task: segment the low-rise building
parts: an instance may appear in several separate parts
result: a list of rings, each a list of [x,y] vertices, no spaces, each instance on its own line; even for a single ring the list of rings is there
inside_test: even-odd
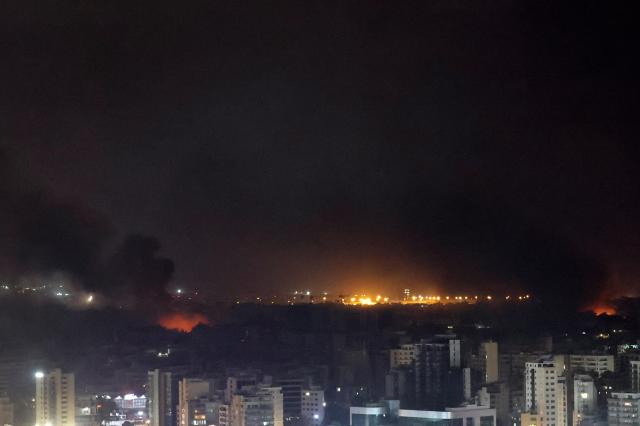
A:
[[[400,409],[398,413],[398,426],[496,426],[496,410],[485,406],[472,405],[462,406],[463,407],[447,408],[442,411],[410,410],[406,410]]]
[[[426,410],[415,410],[399,409],[398,401],[385,401],[380,403],[350,408],[350,426],[379,426],[386,425],[409,426],[496,426],[496,411],[487,406],[471,405],[446,408],[440,411]]]

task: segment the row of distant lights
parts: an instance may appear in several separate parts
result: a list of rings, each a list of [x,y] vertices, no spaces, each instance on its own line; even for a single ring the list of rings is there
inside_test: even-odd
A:
[[[72,295],[68,292],[58,291],[53,294],[58,297],[68,297]],[[92,303],[94,299],[94,295],[89,295],[86,299],[87,304],[88,303]],[[10,287],[7,285],[3,285],[0,287],[4,290],[10,290]],[[34,291],[38,291],[39,289],[37,288],[25,288],[25,290]],[[43,285],[40,289],[45,288],[47,287]],[[59,288],[63,288],[63,286],[59,286]]]
[[[44,289],[45,289],[50,285],[44,284],[38,287],[25,287],[24,290],[36,291]],[[2,284],[0,287],[1,288],[5,290],[10,290],[11,288],[10,286],[6,284]],[[64,288],[64,286],[62,285],[58,285],[59,288]],[[21,289],[21,287],[17,287],[17,289]]]
[[[59,284],[58,288],[63,290],[59,290],[54,293],[54,295],[59,297],[63,296],[67,297],[70,296],[70,293],[64,291],[64,286]],[[43,285],[40,287],[27,287],[23,289],[26,291],[37,291],[48,288],[47,287],[47,285]],[[10,286],[5,284],[2,284],[0,288],[4,290],[11,290]]]
[[[490,295],[483,297],[477,295],[472,297],[468,296],[446,296],[443,298],[440,296],[425,296],[419,295],[417,296],[412,296],[411,299],[413,301],[418,301],[429,300],[433,301],[448,300],[460,300],[458,301],[467,300],[478,300],[484,298],[487,300],[493,300],[493,297]],[[530,299],[530,295],[529,294],[517,296],[517,300],[525,300]],[[512,296],[508,295],[509,296],[505,296],[505,300],[510,300]],[[514,295],[514,299],[516,298]]]
[[[293,304],[293,303],[297,298],[297,296],[304,297],[306,296],[311,297],[312,295],[311,291],[308,290],[304,291],[298,291],[296,290],[292,299],[288,299],[287,302],[289,304]],[[327,300],[328,293],[326,292],[322,292],[322,296],[321,300],[326,302]],[[259,301],[260,301],[260,298],[255,298]],[[275,302],[271,302],[272,304]]]
[[[412,296],[410,301],[417,302],[431,301],[435,302],[443,300],[453,300],[460,301],[485,299],[489,301],[493,300],[493,296],[489,295],[482,297],[477,295],[472,297],[468,296],[425,296],[419,295],[417,296]],[[374,299],[365,295],[354,295],[348,299],[348,303],[344,298],[341,302],[357,305],[374,305],[378,303],[388,303],[390,299],[389,298],[378,295]],[[287,303],[291,304],[298,296],[303,297],[312,295],[311,291],[307,290],[305,291],[294,291],[294,295],[293,300],[289,299]],[[513,300],[517,299],[521,301],[530,299],[530,294],[513,296]],[[326,301],[328,293],[323,291],[322,301]],[[511,300],[512,296],[508,295],[503,298],[506,300]],[[261,302],[263,298],[259,297],[256,297],[256,301]],[[176,292],[180,293],[183,291],[179,290]],[[240,300],[235,302],[239,304]]]

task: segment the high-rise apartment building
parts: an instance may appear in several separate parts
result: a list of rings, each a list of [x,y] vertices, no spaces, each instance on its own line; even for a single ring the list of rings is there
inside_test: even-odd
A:
[[[173,388],[172,375],[170,372],[165,372],[157,369],[148,372],[148,388],[149,418],[151,426],[173,426],[175,422],[174,407],[176,406],[175,401],[175,393]]]
[[[447,337],[442,337],[427,341],[422,341],[419,345],[419,351],[414,362],[415,389],[415,405],[420,408],[440,410],[447,406],[455,406],[462,402],[470,393],[468,369],[461,369],[461,349],[460,340]]]
[[[416,408],[437,409],[442,409],[446,406],[455,406],[471,396],[471,376],[468,368],[462,368],[462,362],[463,358],[461,341],[453,335],[440,335],[430,339],[424,339],[417,343],[403,345],[398,349],[390,350],[390,373],[387,378],[385,393],[402,398],[410,388],[412,395],[403,402]],[[400,382],[394,382],[398,372],[404,370],[411,370],[412,386],[399,386]],[[403,381],[407,377],[404,373],[402,377]]]
[[[73,373],[64,373],[58,368],[48,372],[40,372],[35,373],[36,387],[36,399],[35,403],[36,411],[36,426],[75,426],[75,382]]]
[[[195,378],[184,378],[178,382],[178,426],[189,426],[206,425],[206,406],[205,402],[209,397],[211,390],[210,382],[206,380]]]
[[[535,424],[539,426],[568,426],[567,411],[567,392],[566,379],[564,375],[565,365],[563,356],[546,356],[534,362],[527,362],[525,366],[525,411],[521,419],[522,424]]]
[[[497,342],[491,341],[480,343],[479,354],[483,365],[484,383],[493,383],[499,381],[499,365],[498,346]]]

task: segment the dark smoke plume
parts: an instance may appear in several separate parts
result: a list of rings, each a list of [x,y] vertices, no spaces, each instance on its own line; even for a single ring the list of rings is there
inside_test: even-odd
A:
[[[114,299],[122,295],[131,298],[135,301],[144,300],[151,300],[155,302],[169,302],[169,297],[166,291],[166,286],[172,277],[174,265],[170,259],[158,257],[157,253],[161,248],[160,244],[155,238],[142,235],[134,234],[126,237],[106,263],[102,281],[98,278],[93,282],[102,284],[96,290]]]
[[[0,279],[8,283],[34,286],[46,283],[62,283],[77,290],[94,293],[109,304],[128,307],[163,305],[169,298],[165,288],[173,274],[173,261],[157,256],[161,246],[155,238],[141,235],[127,235],[112,253],[108,249],[115,237],[114,229],[108,220],[93,210],[66,200],[59,200],[44,189],[21,178],[13,169],[5,154],[0,150]]]

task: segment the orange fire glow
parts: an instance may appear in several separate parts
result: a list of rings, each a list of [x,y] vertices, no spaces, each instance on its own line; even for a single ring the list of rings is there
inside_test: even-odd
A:
[[[602,302],[598,302],[587,309],[595,313],[597,315],[605,314],[608,315],[614,315],[617,313],[615,308],[611,306],[608,304]]]
[[[161,317],[158,321],[159,325],[166,329],[190,333],[198,324],[209,324],[208,320],[204,315],[197,313],[172,313]]]

